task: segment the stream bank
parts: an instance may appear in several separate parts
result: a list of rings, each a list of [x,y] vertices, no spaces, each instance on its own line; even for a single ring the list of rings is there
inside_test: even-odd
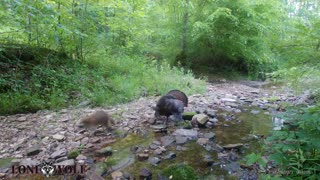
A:
[[[205,179],[216,178],[232,178],[257,179],[257,172],[241,165],[241,161],[246,154],[259,151],[259,140],[267,135],[274,125],[272,121],[272,115],[284,109],[289,104],[299,104],[308,103],[308,94],[294,95],[292,91],[261,82],[249,81],[241,81],[231,82],[223,80],[208,84],[206,93],[202,94],[189,95],[189,105],[185,108],[185,112],[195,112],[201,114],[206,114],[209,118],[204,128],[191,128],[187,123],[170,121],[167,128],[164,128],[161,121],[152,124],[154,120],[154,112],[151,107],[154,106],[159,97],[144,97],[132,102],[104,109],[112,115],[116,121],[115,131],[106,133],[103,129],[99,128],[93,133],[83,128],[78,126],[78,121],[87,115],[101,108],[92,109],[83,107],[64,109],[58,112],[46,111],[41,111],[31,114],[20,114],[9,116],[0,116],[0,125],[2,130],[0,134],[0,178],[22,177],[34,179],[30,176],[12,173],[12,165],[39,165],[43,160],[52,159],[57,163],[64,165],[84,164],[87,168],[87,173],[77,176],[81,179],[84,175],[91,180],[103,177],[107,179],[136,178],[143,176],[148,179],[152,175],[156,180],[163,169],[172,164],[186,164],[192,167],[197,175]],[[79,151],[80,153],[71,157],[70,152]],[[39,179],[45,179],[43,175],[39,173]],[[99,151],[104,155],[96,155]]]

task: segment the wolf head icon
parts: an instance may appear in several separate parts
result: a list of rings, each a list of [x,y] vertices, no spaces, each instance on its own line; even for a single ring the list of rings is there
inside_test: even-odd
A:
[[[53,162],[51,161],[49,162],[43,161],[41,165],[41,171],[44,176],[48,177],[53,175],[55,171],[55,167],[53,166]]]

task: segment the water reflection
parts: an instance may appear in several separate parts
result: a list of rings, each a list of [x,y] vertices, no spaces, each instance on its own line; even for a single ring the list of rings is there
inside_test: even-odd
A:
[[[277,130],[277,131],[282,129],[284,126],[284,120],[280,118],[276,117],[272,117],[273,129],[273,130]]]

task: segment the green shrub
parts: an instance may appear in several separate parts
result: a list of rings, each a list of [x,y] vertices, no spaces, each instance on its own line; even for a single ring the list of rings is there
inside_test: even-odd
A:
[[[315,179],[319,178],[320,171],[320,138],[319,134],[320,126],[320,105],[310,108],[294,108],[288,111],[281,117],[286,121],[288,125],[282,130],[273,132],[272,136],[267,139],[270,144],[269,150],[271,151],[270,159],[274,161],[278,166],[281,172],[288,172],[288,174],[282,174],[284,177],[287,176],[294,179],[297,178],[302,178]]]
[[[188,94],[203,92],[205,88],[205,82],[194,78],[192,72],[186,72],[182,69],[171,67],[165,62],[158,66],[152,62],[148,62],[144,57],[134,56],[108,56],[105,52],[95,54],[89,57],[87,61],[80,62],[75,60],[65,59],[43,59],[39,64],[33,65],[27,65],[16,62],[16,65],[20,67],[19,70],[7,69],[6,73],[0,74],[0,90],[2,98],[0,102],[1,107],[0,114],[8,114],[28,112],[46,108],[51,109],[58,109],[72,105],[76,105],[83,101],[89,101],[92,106],[104,106],[127,102],[139,97],[145,91],[149,96],[158,93],[164,94],[171,89],[181,89]],[[54,62],[59,60],[59,64]]]

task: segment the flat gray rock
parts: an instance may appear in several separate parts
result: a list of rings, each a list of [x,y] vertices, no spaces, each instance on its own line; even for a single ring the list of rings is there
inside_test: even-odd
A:
[[[187,137],[178,135],[176,137],[175,135],[176,144],[181,145],[186,143],[188,139]]]
[[[51,154],[51,158],[56,159],[58,159],[59,158],[67,155],[67,150],[63,148],[64,149],[60,149]]]
[[[67,159],[69,160],[65,160],[61,162],[57,163],[53,164],[55,165],[68,166],[74,166],[75,164],[75,163],[74,159]]]
[[[173,135],[178,136],[184,136],[188,138],[189,139],[197,139],[198,135],[198,131],[191,129],[178,129],[174,131],[173,134]]]
[[[34,145],[31,147],[27,149],[26,154],[28,156],[33,156],[39,154],[41,151],[40,145],[39,144],[35,144],[37,145]]]
[[[171,145],[175,140],[176,139],[172,136],[163,136],[162,138],[161,136],[161,141],[163,146],[165,147]]]
[[[149,163],[154,166],[156,166],[162,161],[157,157],[149,157],[148,160]]]

